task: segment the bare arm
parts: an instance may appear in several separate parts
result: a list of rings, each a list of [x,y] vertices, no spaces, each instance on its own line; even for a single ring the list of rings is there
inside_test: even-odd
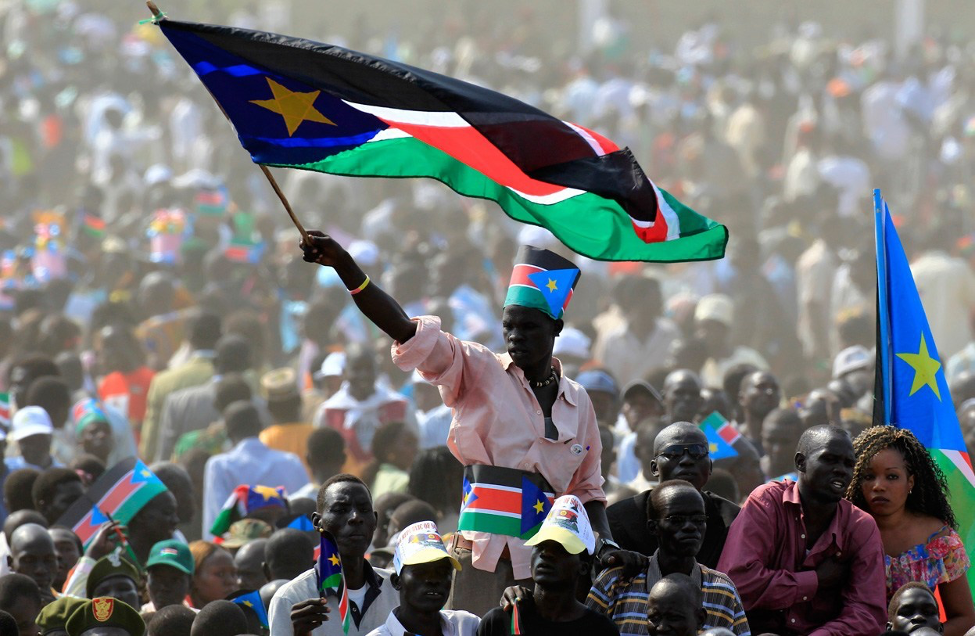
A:
[[[371,280],[367,286],[352,297],[361,312],[381,330],[400,344],[410,340],[416,332],[416,325],[406,314],[402,307]],[[343,282],[349,290],[355,290],[363,284],[367,276],[348,253],[335,240],[319,231],[308,231],[310,245],[300,243],[305,261],[326,266],[333,267]]]

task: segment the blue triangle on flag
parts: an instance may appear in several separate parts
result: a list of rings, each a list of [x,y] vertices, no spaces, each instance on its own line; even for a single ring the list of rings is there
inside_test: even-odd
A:
[[[543,295],[551,310],[553,316],[561,316],[563,309],[570,294],[575,280],[579,273],[579,269],[545,270],[529,274],[527,278],[534,283]]]
[[[148,467],[143,461],[137,460],[132,473],[131,481],[133,484],[142,483],[160,482],[158,478]]]
[[[728,443],[720,436],[715,428],[703,422],[700,427],[706,437],[709,448],[709,457],[713,460],[739,456],[735,448]]]
[[[106,522],[110,521],[101,511],[97,505],[92,507],[91,518],[91,525],[96,527]]]
[[[540,488],[523,475],[522,503],[521,512],[521,525],[520,532],[524,535],[542,523],[552,506],[547,496]]]
[[[302,531],[313,531],[316,529],[308,515],[300,515],[288,524],[286,528],[296,529]]]
[[[473,488],[467,477],[463,477],[463,492],[462,511],[479,497],[473,492]]]

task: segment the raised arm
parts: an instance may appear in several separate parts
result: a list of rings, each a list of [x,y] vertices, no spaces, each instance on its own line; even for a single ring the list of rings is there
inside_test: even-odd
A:
[[[310,244],[300,243],[304,260],[308,262],[333,267],[347,288],[353,295],[353,299],[360,311],[381,330],[400,344],[410,340],[416,332],[416,325],[407,315],[400,305],[365,274],[347,251],[329,236],[319,231],[308,231]]]

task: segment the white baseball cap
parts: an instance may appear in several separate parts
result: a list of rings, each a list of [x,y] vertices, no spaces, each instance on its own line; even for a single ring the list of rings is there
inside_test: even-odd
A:
[[[583,359],[590,359],[590,351],[591,339],[578,329],[569,327],[563,329],[561,333],[555,340],[553,351],[553,356],[568,355]]]
[[[433,521],[422,521],[408,526],[401,531],[397,540],[394,556],[394,564],[396,572],[399,576],[404,566],[434,562],[444,559],[448,559],[456,570],[461,571],[461,563],[447,552],[442,538]]]
[[[873,357],[867,348],[859,345],[855,345],[844,349],[834,358],[832,373],[832,377],[837,379],[850,372],[861,369],[866,369],[872,366],[875,362]]]
[[[712,294],[702,297],[697,303],[694,315],[695,321],[714,320],[727,326],[732,326],[733,322],[734,307],[732,300],[728,296],[721,294]]]
[[[596,541],[588,515],[582,503],[575,495],[564,495],[555,500],[552,507],[535,535],[526,541],[526,545],[534,546],[548,540],[559,542],[570,554],[578,554],[584,551],[592,555],[596,546]]]
[[[317,381],[323,378],[333,376],[342,376],[345,364],[345,352],[333,352],[325,357],[319,370],[314,376]]]
[[[49,415],[43,408],[35,406],[29,406],[16,411],[12,420],[12,426],[10,437],[13,441],[19,441],[28,437],[41,434],[52,435],[54,431]]]

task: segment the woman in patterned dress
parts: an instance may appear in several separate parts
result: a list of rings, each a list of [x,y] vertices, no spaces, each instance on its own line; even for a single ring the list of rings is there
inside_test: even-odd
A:
[[[945,635],[962,635],[975,624],[973,598],[966,575],[970,562],[963,542],[955,530],[956,520],[947,498],[946,478],[923,446],[909,430],[877,425],[864,431],[853,441],[857,462],[847,496],[855,505],[870,513],[878,524],[885,552],[887,600],[904,584],[911,581],[923,582],[940,597],[945,614],[944,631]]]

